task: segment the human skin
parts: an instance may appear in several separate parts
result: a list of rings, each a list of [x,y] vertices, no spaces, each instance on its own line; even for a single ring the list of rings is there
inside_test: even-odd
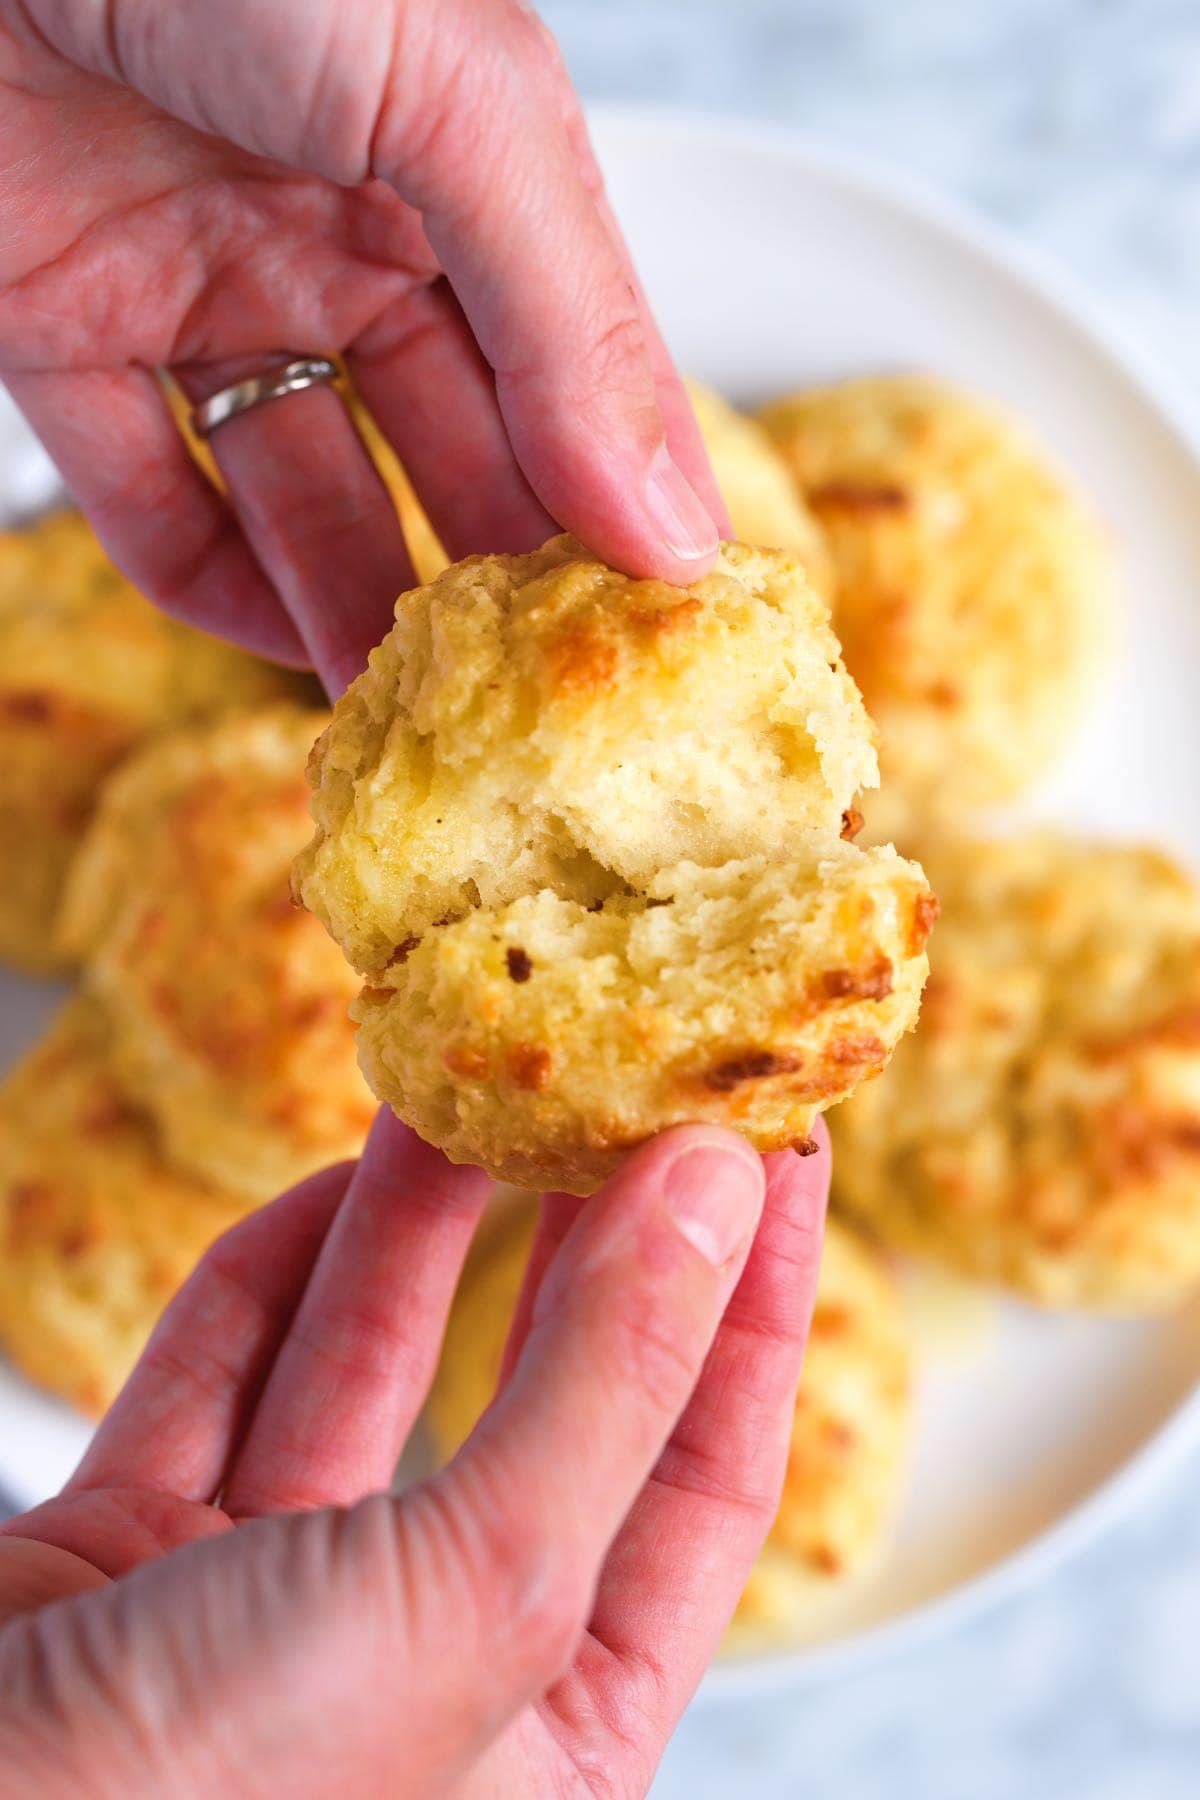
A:
[[[681,1127],[642,1148],[592,1201],[548,1197],[495,1401],[449,1469],[397,1499],[384,1492],[431,1378],[453,1288],[489,1187],[478,1172],[455,1168],[383,1113],[360,1165],[323,1172],[245,1222],[216,1246],[175,1302],[63,1495],[0,1530],[0,1793],[162,1794],[640,1794],[723,1631],[777,1505],[815,1284],[828,1155],[755,1157],[737,1137],[708,1127]]]
[[[499,1398],[450,1470],[397,1501],[384,1492],[429,1382],[451,1293],[487,1189],[482,1176],[450,1167],[385,1114],[358,1169],[318,1175],[225,1238],[182,1292],[65,1493],[0,1532],[0,1791],[49,1793],[640,1793],[720,1636],[777,1504],[818,1257],[826,1157],[756,1159],[730,1135],[688,1127],[644,1147],[592,1202],[549,1199]],[[167,610],[283,661],[313,662],[334,694],[360,669],[412,574],[391,504],[336,395],[318,388],[232,421],[211,440],[227,493],[206,483],[177,433],[154,371],[169,368],[193,402],[285,355],[337,350],[406,466],[449,554],[531,548],[559,523],[628,572],[685,583],[708,570],[725,520],[689,408],[605,204],[574,96],[546,33],[516,0],[206,0],[0,0],[0,373],[121,567]]]
[[[0,0],[0,373],[120,565],[154,600],[183,617],[284,661],[313,661],[333,692],[347,683],[386,628],[395,594],[412,579],[395,514],[337,394],[321,388],[275,402],[218,428],[211,442],[229,491],[221,497],[190,460],[153,370],[170,368],[193,401],[290,354],[337,350],[403,460],[449,554],[533,548],[559,523],[627,572],[685,583],[708,570],[725,517],[689,407],[607,207],[576,99],[548,32],[518,0],[213,0],[162,7],[160,0]]]

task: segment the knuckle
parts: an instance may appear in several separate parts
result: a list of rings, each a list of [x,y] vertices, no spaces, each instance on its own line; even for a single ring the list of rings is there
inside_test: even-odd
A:
[[[693,1443],[671,1442],[664,1451],[656,1470],[656,1480],[677,1493],[702,1496],[745,1518],[752,1529],[765,1536],[777,1512],[783,1475],[782,1460],[773,1457],[768,1461],[745,1452],[734,1462],[724,1447],[706,1450]]]
[[[510,52],[525,73],[557,81],[565,75],[562,60],[554,34],[532,7],[523,0],[511,0],[507,10],[506,25],[509,36]]]
[[[485,129],[490,131],[498,115],[515,131],[519,118],[558,107],[554,96],[566,79],[552,34],[521,0],[506,0],[494,7],[484,39],[473,29],[439,29],[435,7],[414,8],[403,29],[394,77],[385,88],[373,134],[370,166],[377,173],[401,170],[419,202],[426,188],[438,191],[449,173],[455,186],[470,186],[479,164]]]
[[[530,1580],[526,1579],[511,1619],[515,1652],[523,1665],[545,1683],[551,1682],[568,1667],[586,1623],[587,1600],[575,1590],[577,1586],[561,1579],[561,1572],[552,1566],[557,1559],[542,1557]]]
[[[590,329],[592,366],[597,380],[607,379],[631,365],[636,365],[641,376],[647,352],[643,322],[630,294],[627,304],[620,304],[614,312],[605,295],[605,303],[598,307]]]
[[[619,420],[626,430],[631,419],[639,422],[639,433],[651,445],[661,435],[643,325],[630,295],[615,291],[610,284],[580,307],[577,326],[579,351],[570,374],[573,407],[587,412],[594,420]]]

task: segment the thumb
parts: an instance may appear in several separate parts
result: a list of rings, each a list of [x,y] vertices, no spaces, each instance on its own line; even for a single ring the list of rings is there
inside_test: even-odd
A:
[[[685,1126],[644,1146],[584,1208],[540,1284],[529,1330],[512,1375],[448,1470],[406,1500],[402,1524],[412,1568],[411,1593],[438,1682],[423,1695],[432,1765],[450,1757],[467,1720],[477,1745],[493,1736],[521,1705],[544,1692],[566,1669],[586,1628],[606,1552],[657,1461],[694,1387],[749,1250],[762,1209],[765,1186],[762,1160],[730,1132]]]
[[[684,1127],[642,1148],[584,1209],[542,1283],[529,1333],[510,1382],[448,1470],[398,1501],[378,1496],[349,1511],[262,1519],[141,1568],[128,1578],[20,1623],[0,1640],[0,1709],[28,1722],[36,1751],[119,1793],[241,1791],[251,1769],[265,1792],[434,1792],[468,1768],[510,1718],[565,1671],[586,1625],[604,1556],[688,1400],[752,1240],[764,1197],[763,1166],[741,1141],[716,1129]]]

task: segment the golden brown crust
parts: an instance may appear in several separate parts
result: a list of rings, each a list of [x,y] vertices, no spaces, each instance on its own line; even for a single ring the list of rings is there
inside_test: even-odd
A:
[[[226,1188],[264,1199],[323,1164],[358,1153],[375,1106],[356,1065],[354,1032],[346,1010],[358,984],[317,922],[290,902],[288,868],[308,832],[305,755],[327,715],[277,707],[165,737],[130,761],[110,783],[71,874],[62,913],[70,950],[85,959],[87,987],[101,999],[113,1024],[115,1060],[131,1089],[158,1119],[171,1154],[182,1166]]]
[[[885,1065],[893,1045],[915,1017],[926,960],[907,951],[913,897],[925,892],[919,873],[888,850],[865,855],[837,842],[819,860],[730,864],[718,872],[684,864],[659,876],[646,899],[620,898],[592,911],[547,892],[434,929],[355,1002],[362,1065],[376,1092],[456,1161],[477,1161],[504,1181],[587,1192],[609,1171],[620,1154],[668,1125],[702,1118],[738,1129],[764,1150],[785,1147],[808,1139],[815,1116]]]
[[[827,1231],[817,1301],[796,1408],[784,1488],[775,1524],[741,1601],[727,1647],[741,1651],[799,1635],[835,1593],[861,1571],[879,1545],[899,1485],[911,1416],[911,1353],[907,1323],[894,1282],[877,1254],[856,1234],[833,1221]],[[448,1323],[443,1352],[425,1416],[439,1460],[449,1460],[492,1399],[535,1228],[536,1210],[525,1204],[502,1214],[471,1254]]]
[[[247,1203],[168,1167],[151,1120],[132,1099],[113,1068],[109,1032],[99,1007],[84,998],[66,1004],[47,1034],[0,1086],[0,1345],[29,1376],[90,1414],[99,1415],[116,1395],[160,1313],[212,1241],[246,1213]]]
[[[1107,551],[1092,523],[1023,430],[993,407],[940,381],[915,375],[857,379],[784,397],[765,409],[761,419],[825,530],[835,569],[834,616],[847,661],[881,730],[882,806],[873,796],[864,809],[876,840],[904,833],[909,820],[1010,798],[1030,783],[1065,744],[1109,635],[1112,579]]]
[[[943,904],[921,1024],[881,1082],[860,1093],[834,1120],[837,1196],[888,1240],[1017,1289],[1049,1304],[1138,1312],[1171,1304],[1200,1279],[1200,893],[1182,871],[1155,851],[1033,837],[1001,842],[943,842],[927,853]]]
[[[164,726],[300,691],[302,680],[170,619],[147,603],[112,567],[81,515],[63,511],[25,530],[0,533],[0,890],[0,957],[34,973],[53,972],[65,962],[54,934],[54,917],[67,867],[106,776],[125,756]]]

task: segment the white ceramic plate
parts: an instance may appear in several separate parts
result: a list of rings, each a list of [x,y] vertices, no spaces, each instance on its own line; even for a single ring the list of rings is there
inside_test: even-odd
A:
[[[668,337],[684,367],[746,401],[797,383],[880,367],[928,367],[992,392],[1026,414],[1110,525],[1124,571],[1128,626],[1112,680],[1066,764],[1038,797],[1037,813],[1108,833],[1159,838],[1200,863],[1200,757],[1194,697],[1200,672],[1200,422],[1172,383],[1095,318],[1092,307],[1002,239],[942,204],[785,136],[663,116],[601,114],[595,128],[612,195]],[[1156,1322],[1108,1322],[1050,1316],[998,1301],[987,1318],[926,1355],[911,1475],[890,1552],[802,1650],[725,1665],[708,1679],[712,1695],[828,1671],[905,1644],[1041,1572],[1124,1506],[1200,1427],[1200,1309]],[[45,1496],[68,1469],[87,1437],[81,1423],[0,1371],[0,1482],[27,1501]],[[14,1053],[49,1007],[45,991],[0,976],[0,1058]],[[23,506],[38,497],[43,477],[0,416],[0,485]]]

